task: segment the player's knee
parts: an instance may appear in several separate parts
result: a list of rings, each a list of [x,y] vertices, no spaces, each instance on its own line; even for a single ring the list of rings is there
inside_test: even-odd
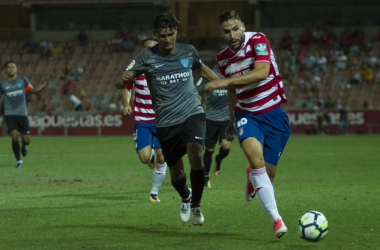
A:
[[[252,167],[256,169],[263,168],[265,166],[265,162],[263,157],[257,157],[251,156],[249,162],[250,160],[251,167],[254,166]]]
[[[148,164],[150,160],[150,156],[144,155],[139,155],[140,161],[144,164]]]
[[[25,139],[23,138],[22,140],[24,145],[29,145],[30,143],[30,139],[29,138]]]

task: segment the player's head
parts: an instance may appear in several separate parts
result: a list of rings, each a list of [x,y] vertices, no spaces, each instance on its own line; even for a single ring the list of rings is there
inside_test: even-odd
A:
[[[4,64],[5,66],[6,72],[8,77],[13,77],[17,72],[17,66],[15,62],[13,61],[9,61]]]
[[[240,49],[244,41],[244,35],[245,27],[238,14],[233,10],[229,10],[222,12],[219,17],[219,21],[220,25],[221,35],[225,40],[231,48],[231,49],[236,51]]]
[[[146,38],[142,41],[143,43],[143,49],[145,50],[153,47],[158,43],[158,39],[154,36],[150,36]]]
[[[159,47],[160,49],[165,51],[170,52],[174,49],[175,49],[175,44],[178,26],[179,22],[174,16],[172,13],[166,13],[156,16],[156,17],[154,21],[154,29],[153,31],[155,36],[158,40]]]

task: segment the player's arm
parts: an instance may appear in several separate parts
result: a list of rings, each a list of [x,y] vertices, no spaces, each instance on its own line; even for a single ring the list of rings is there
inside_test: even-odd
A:
[[[254,69],[243,75],[237,77],[221,79],[219,80],[215,80],[208,83],[205,88],[206,91],[212,91],[217,88],[222,87],[226,87],[236,85],[243,85],[247,84],[254,83],[264,80],[268,77],[270,68],[270,64],[266,62],[258,62],[254,64]]]
[[[115,87],[118,89],[125,89],[126,85],[133,80],[134,74],[135,76],[134,72],[130,71],[126,71],[118,78],[117,79],[115,83]]]
[[[208,80],[206,81],[219,80],[219,78],[210,68],[203,64],[202,67],[199,68],[195,70],[198,75],[204,79]]]
[[[132,112],[132,108],[130,104],[131,94],[129,89],[125,88],[122,91],[122,96],[124,103],[124,114],[126,115],[130,115]]]
[[[44,89],[47,85],[47,82],[45,82],[41,84],[38,88],[34,88],[31,84],[28,84],[25,89],[30,92],[33,93],[37,93]]]

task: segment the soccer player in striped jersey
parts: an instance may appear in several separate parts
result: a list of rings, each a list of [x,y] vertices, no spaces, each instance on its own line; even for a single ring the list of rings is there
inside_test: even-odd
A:
[[[218,54],[217,58],[219,71],[224,75],[225,79],[215,80],[208,83],[204,89],[211,91],[219,87],[228,87],[228,93],[231,116],[231,121],[226,130],[227,138],[232,141],[234,132],[237,133],[241,147],[250,164],[247,169],[247,184],[245,190],[245,198],[250,201],[256,193],[271,219],[276,237],[280,238],[287,233],[287,229],[278,211],[272,183],[280,156],[290,135],[290,127],[287,115],[281,108],[281,104],[287,101],[284,94],[283,85],[274,55],[264,34],[257,32],[245,32],[244,24],[237,13],[231,9],[220,14],[219,19],[221,34],[229,46]]]
[[[17,75],[17,66],[14,61],[10,61],[5,63],[6,71],[6,78],[0,82],[0,98],[3,93],[4,95],[4,118],[8,132],[12,138],[12,148],[17,161],[16,167],[19,168],[23,166],[23,162],[20,155],[20,146],[18,141],[20,132],[21,135],[21,152],[23,156],[27,155],[27,146],[30,142],[29,122],[27,114],[27,110],[25,92],[28,91],[32,93],[37,93],[43,89],[47,84],[45,81],[39,88],[34,88],[26,77]]]
[[[167,164],[166,164],[157,135],[155,120],[155,112],[153,111],[151,95],[146,80],[145,75],[141,75],[134,80],[128,83],[123,91],[123,97],[125,105],[124,113],[127,115],[132,115],[132,108],[130,104],[131,96],[131,91],[134,90],[133,110],[135,115],[135,120],[134,139],[136,150],[141,162],[144,164],[148,164],[151,169],[155,169],[153,175],[153,183],[150,195],[150,200],[153,202],[159,202],[158,193],[159,188],[162,184],[165,177]],[[153,36],[143,39],[144,50],[152,47],[157,44],[157,39]],[[155,159],[154,149],[157,153],[157,159]]]

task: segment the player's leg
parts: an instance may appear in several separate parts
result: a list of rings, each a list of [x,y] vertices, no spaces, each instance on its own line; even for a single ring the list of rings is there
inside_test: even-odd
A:
[[[27,154],[27,145],[31,144],[30,143],[30,140],[29,121],[27,116],[17,116],[18,129],[21,135],[21,152],[23,156],[26,156]]]
[[[160,143],[164,157],[169,168],[170,176],[172,185],[176,190],[180,196],[182,200],[180,210],[180,218],[182,222],[187,222],[190,218],[190,205],[192,194],[191,189],[189,189],[186,183],[187,179],[186,175],[184,171],[184,167],[182,157],[186,154],[186,149],[180,139],[179,132],[184,124],[179,124],[179,125],[167,127],[162,127],[156,128],[157,132],[157,136],[160,142]]]
[[[188,155],[189,162],[191,167],[190,177],[192,189],[192,194],[191,209],[192,219],[193,225],[203,225],[204,221],[200,206],[201,206],[201,199],[203,194],[204,184],[204,177],[205,173],[202,154],[204,142],[206,121],[204,113],[200,113],[192,116],[187,119],[184,123],[181,133],[183,137],[183,142],[186,146],[186,150]]]
[[[152,155],[152,135],[148,128],[144,127],[135,126],[134,134],[133,134],[135,145],[136,150],[140,160],[143,164],[148,164],[150,168],[154,169],[154,165],[153,167],[149,164],[153,156]]]
[[[18,133],[18,125],[15,116],[4,116],[4,119],[6,124],[7,130],[10,135],[12,139],[12,148],[15,156],[17,160],[17,164],[16,167],[22,167],[23,165],[23,163],[21,159],[20,150],[20,146],[18,140],[19,136]]]
[[[241,144],[244,152],[250,164],[251,168],[250,176],[249,177],[256,192],[264,208],[270,217],[272,222],[276,237],[280,238],[287,233],[287,229],[285,225],[282,220],[277,208],[277,204],[275,198],[273,186],[266,171],[262,145],[255,137],[250,137],[243,140]]]
[[[160,202],[159,198],[158,197],[158,192],[159,188],[162,184],[165,177],[167,166],[163,155],[162,152],[161,146],[157,137],[155,127],[154,129],[154,133],[152,133],[154,146],[156,149],[156,154],[157,156],[155,169],[153,173],[153,181],[152,188],[150,194],[150,200],[153,202]]]
[[[219,149],[219,153],[215,157],[214,175],[217,176],[220,174],[221,170],[221,165],[222,161],[229,153],[231,145],[231,142],[230,142],[226,140],[225,131],[228,125],[229,125],[229,121],[220,121],[222,122],[217,122],[217,128],[218,128],[217,132],[220,139],[221,146]]]
[[[212,156],[214,152],[214,148],[218,138],[217,130],[218,129],[214,126],[213,121],[209,120],[206,119],[206,130],[205,145],[205,149],[203,157],[204,167],[205,171],[205,175],[204,186],[211,189],[211,185],[209,179],[209,173],[211,168],[212,160]]]

